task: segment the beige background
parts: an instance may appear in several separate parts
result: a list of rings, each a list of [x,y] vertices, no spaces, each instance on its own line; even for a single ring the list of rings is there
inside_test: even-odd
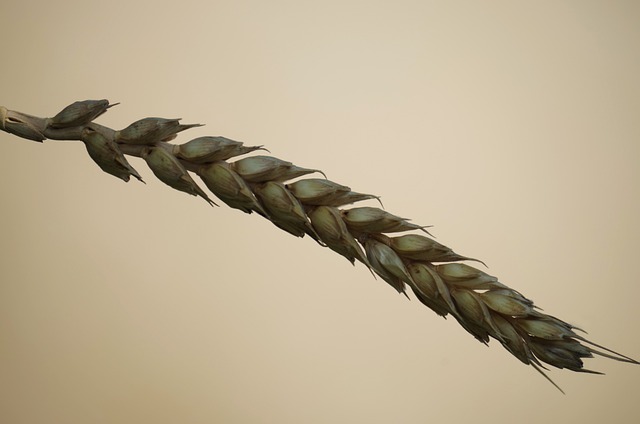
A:
[[[493,273],[551,313],[587,329],[593,339],[636,358],[640,357],[637,256],[640,233],[640,7],[633,1],[496,2],[356,1],[186,1],[174,2],[5,2],[0,13],[2,105],[32,114],[50,116],[74,100],[105,97],[120,104],[98,121],[118,129],[144,116],[178,117],[208,124],[177,139],[182,142],[199,135],[223,135],[252,144],[264,144],[277,156],[302,166],[322,168],[332,180],[382,196],[388,211],[434,226],[436,237],[460,253],[485,259]],[[79,143],[33,143],[2,133],[0,139],[2,213],[0,271],[0,423],[388,423],[633,422],[639,413],[640,368],[599,358],[586,364],[608,375],[596,376],[553,370],[550,374],[567,392],[566,397],[495,343],[484,348],[452,320],[442,320],[414,300],[409,302],[370,274],[310,240],[293,238],[262,219],[223,207],[214,209],[157,181],[141,160],[131,160],[149,184],[124,183],[99,171]]]

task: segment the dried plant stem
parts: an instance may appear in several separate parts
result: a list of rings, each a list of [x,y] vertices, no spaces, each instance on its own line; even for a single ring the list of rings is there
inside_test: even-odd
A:
[[[297,178],[322,171],[304,168],[270,156],[250,155],[238,160],[232,158],[265,149],[261,146],[250,146],[222,137],[200,137],[183,144],[168,143],[180,132],[195,126],[180,124],[178,119],[144,118],[119,131],[92,122],[112,106],[107,100],[85,100],[69,105],[52,118],[41,118],[0,107],[0,129],[20,137],[40,142],[46,139],[83,141],[91,158],[106,172],[127,181],[133,176],[142,181],[141,177],[126,160],[125,155],[143,157],[155,176],[173,188],[203,198],[212,206],[216,205],[190,175],[198,175],[209,190],[230,207],[249,213],[255,212],[291,234],[299,237],[310,236],[319,244],[333,250],[354,264],[359,261],[399,292],[407,296],[407,285],[421,302],[443,317],[451,315],[475,338],[486,345],[492,337],[523,363],[533,367],[553,383],[544,373],[545,364],[580,372],[597,373],[583,368],[583,359],[598,355],[619,361],[638,364],[635,360],[587,340],[576,332],[581,330],[557,318],[543,313],[525,296],[501,283],[494,277],[461,261],[480,261],[462,256],[418,231],[428,234],[424,227],[375,207],[342,207],[363,200],[380,198],[374,195],[354,192],[348,187],[323,178]],[[388,234],[415,231],[395,237]]]

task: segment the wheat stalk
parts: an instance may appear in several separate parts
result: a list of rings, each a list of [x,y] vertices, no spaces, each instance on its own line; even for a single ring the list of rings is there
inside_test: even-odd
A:
[[[576,332],[581,330],[555,317],[543,313],[525,296],[501,283],[494,277],[461,261],[480,261],[460,255],[429,237],[425,228],[377,207],[342,207],[363,200],[380,198],[374,195],[355,192],[348,187],[331,181],[319,170],[303,168],[271,156],[253,155],[231,161],[235,157],[265,149],[261,146],[247,146],[224,137],[200,137],[183,144],[169,144],[179,132],[199,125],[183,125],[179,119],[144,118],[119,131],[92,122],[114,105],[105,100],[85,100],[69,105],[52,118],[41,118],[0,107],[0,129],[26,139],[42,142],[46,139],[83,141],[89,155],[103,171],[128,182],[131,176],[141,181],[142,177],[127,161],[125,155],[142,157],[156,177],[173,188],[204,199],[212,206],[217,206],[189,174],[197,174],[209,190],[230,207],[249,213],[257,213],[296,237],[310,236],[320,245],[331,249],[353,263],[360,262],[399,292],[407,296],[407,286],[422,303],[443,317],[451,315],[475,338],[486,345],[493,337],[524,364],[530,365],[561,390],[544,372],[544,364],[579,372],[600,373],[583,368],[583,359],[598,355],[619,361],[635,364],[639,362],[588,340]],[[311,178],[293,179],[318,172],[325,178]],[[415,232],[397,236],[388,235],[408,231]]]

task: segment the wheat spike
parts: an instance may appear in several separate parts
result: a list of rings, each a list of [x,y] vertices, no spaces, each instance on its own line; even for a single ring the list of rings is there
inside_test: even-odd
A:
[[[0,107],[0,129],[20,137],[39,142],[49,139],[83,141],[91,157],[103,171],[128,182],[131,175],[142,181],[141,176],[127,162],[123,155],[143,157],[156,177],[175,189],[204,198],[211,206],[215,204],[190,176],[189,171],[201,177],[207,188],[229,206],[248,213],[256,212],[282,229],[298,237],[310,236],[322,246],[330,248],[353,263],[357,260],[405,296],[407,285],[419,301],[441,316],[451,315],[475,338],[486,345],[492,337],[524,364],[530,365],[561,390],[544,372],[545,364],[578,372],[597,373],[583,367],[583,359],[598,355],[626,363],[639,364],[636,360],[594,343],[577,333],[581,330],[555,317],[543,313],[525,296],[501,283],[494,277],[461,261],[482,261],[459,255],[449,248],[422,234],[386,235],[392,233],[420,230],[428,234],[425,228],[376,207],[339,208],[345,205],[368,199],[380,200],[378,196],[353,192],[349,187],[322,178],[303,178],[291,183],[296,178],[323,171],[301,167],[271,156],[257,155],[229,161],[237,156],[265,149],[261,146],[247,146],[224,137],[200,137],[183,144],[170,144],[177,134],[200,124],[183,125],[179,119],[143,118],[119,131],[92,122],[114,105],[103,99],[79,101],[67,106],[51,118],[41,118]]]

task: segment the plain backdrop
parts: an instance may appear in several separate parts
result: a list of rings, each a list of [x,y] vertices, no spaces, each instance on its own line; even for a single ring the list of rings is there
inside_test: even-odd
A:
[[[322,169],[334,181],[381,196],[388,211],[432,227],[437,239],[462,254],[485,260],[489,272],[533,300],[547,312],[587,330],[593,340],[631,356],[640,358],[638,259],[640,231],[640,5],[632,1],[193,1],[118,1],[4,2],[0,12],[2,106],[41,116],[51,116],[75,100],[107,98],[120,103],[97,121],[117,129],[148,115],[207,124],[178,137],[179,143],[201,135],[223,135],[252,145],[264,144],[273,155],[301,166]],[[640,367],[598,358],[587,361],[587,367],[607,373],[603,377],[553,369],[549,374],[568,394],[563,396],[531,368],[524,366],[494,341],[488,348],[477,342],[452,319],[442,320],[415,300],[409,301],[370,273],[307,238],[295,239],[261,218],[224,207],[215,208],[157,181],[141,159],[130,160],[148,183],[125,183],[100,171],[78,141],[36,143],[0,133],[0,249],[0,423],[393,423],[632,422],[639,415]]]

